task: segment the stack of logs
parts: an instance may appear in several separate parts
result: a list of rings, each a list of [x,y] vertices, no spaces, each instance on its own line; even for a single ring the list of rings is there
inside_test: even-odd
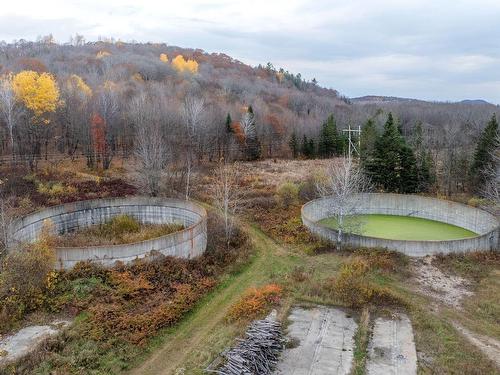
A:
[[[267,319],[255,321],[251,324],[245,334],[245,339],[238,339],[238,345],[222,354],[226,361],[224,365],[216,370],[209,370],[207,371],[221,375],[270,375],[277,364],[279,356],[284,347],[284,339],[280,323],[273,320]]]

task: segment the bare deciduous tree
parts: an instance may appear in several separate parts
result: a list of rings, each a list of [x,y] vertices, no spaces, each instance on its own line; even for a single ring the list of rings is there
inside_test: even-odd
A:
[[[359,203],[359,193],[370,190],[370,183],[367,177],[363,173],[360,167],[350,158],[345,158],[340,160],[332,160],[325,170],[325,178],[316,184],[317,190],[320,196],[329,198],[329,208],[331,217],[336,220],[337,238],[337,245],[339,249],[342,247],[343,234],[352,232],[362,224],[345,218],[356,214],[356,208]]]
[[[194,160],[194,150],[197,143],[197,139],[200,135],[200,130],[204,123],[203,119],[205,107],[205,102],[203,98],[187,95],[184,101],[183,114],[184,124],[186,128],[187,143],[186,146],[186,182],[185,197],[187,201],[190,196],[190,189],[191,177]]]
[[[117,135],[119,129],[115,129],[117,125],[120,109],[120,99],[117,92],[112,88],[107,88],[105,87],[98,93],[95,105],[98,112],[104,121],[105,126],[104,127],[105,147],[101,156],[104,169],[109,169],[115,152],[116,133]]]
[[[136,128],[136,145],[135,154],[139,164],[137,171],[139,183],[148,195],[157,196],[160,191],[162,177],[168,160],[166,145],[160,126],[160,112],[157,107],[157,102],[153,101],[143,93],[141,93],[133,98],[130,105],[130,110],[131,118]]]
[[[221,161],[216,170],[215,176],[214,193],[214,204],[223,217],[224,223],[226,245],[228,248],[234,231],[234,224],[235,216],[240,208],[241,198],[241,192],[238,185],[239,173],[237,164],[227,164]]]

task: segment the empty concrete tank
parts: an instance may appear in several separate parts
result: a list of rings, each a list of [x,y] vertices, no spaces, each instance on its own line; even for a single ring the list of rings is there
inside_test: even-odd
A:
[[[204,208],[192,202],[172,199],[141,197],[129,197],[125,198],[102,199],[82,201],[50,207],[26,216],[16,221],[12,228],[10,242],[32,242],[38,238],[44,221],[51,220],[59,234],[63,234],[86,227],[103,223],[116,216],[125,214],[133,217],[143,224],[181,223],[185,229],[150,240],[127,244],[67,248],[61,247],[56,249],[57,264],[55,268],[66,269],[71,268],[79,261],[95,261],[108,266],[118,261],[127,263],[136,259],[147,257],[153,252],[158,252],[164,255],[190,259],[200,255],[205,251],[207,243],[207,214]]]

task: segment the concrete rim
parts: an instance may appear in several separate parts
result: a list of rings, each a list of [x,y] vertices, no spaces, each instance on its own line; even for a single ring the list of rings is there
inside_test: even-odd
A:
[[[123,214],[129,214],[143,222],[166,223],[178,221],[182,222],[185,228],[181,230],[151,239],[123,244],[116,244],[92,246],[62,247],[55,247],[57,256],[62,268],[72,268],[64,266],[64,259],[71,263],[76,263],[75,257],[81,260],[96,260],[110,265],[111,261],[121,260],[127,262],[134,258],[144,257],[155,250],[167,255],[189,258],[199,255],[205,251],[206,245],[206,231],[207,213],[205,208],[193,202],[176,199],[137,196],[131,197],[109,198],[84,200],[52,206],[33,212],[15,221],[11,231],[11,243],[20,242],[33,242],[39,234],[42,222],[47,219],[55,220],[56,230],[61,234],[77,228],[82,228],[101,223],[110,218]],[[62,217],[70,217],[72,225],[69,230]],[[147,213],[156,210],[156,215],[148,220]],[[83,259],[75,255],[79,252],[87,254],[87,258]],[[120,251],[131,254],[119,257]]]
[[[474,211],[483,221],[482,226],[488,230],[480,230],[451,222],[445,218],[434,218],[430,219],[460,226],[473,231],[479,235],[470,238],[443,240],[396,240],[345,233],[344,238],[346,243],[354,246],[375,247],[380,247],[403,252],[409,255],[419,256],[442,252],[457,252],[461,250],[450,250],[455,246],[463,251],[473,251],[474,246],[479,250],[498,250],[498,239],[500,228],[500,224],[496,217],[484,210],[453,201],[415,195],[408,195],[389,193],[364,193],[358,195],[361,207],[363,206],[363,201],[370,201],[378,197],[398,200],[407,198],[424,205],[443,206],[448,206],[459,212]],[[303,224],[314,234],[323,239],[330,241],[337,236],[336,230],[319,223],[319,220],[329,217],[329,215],[317,215],[311,218],[311,211],[326,211],[319,207],[330,198],[326,197],[313,200],[303,205],[301,209],[301,216]],[[486,246],[477,240],[487,237],[494,245]],[[430,218],[415,213],[413,217]],[[359,214],[376,212],[363,212],[361,208]],[[420,246],[427,250],[416,250]],[[469,245],[463,244],[469,241]]]

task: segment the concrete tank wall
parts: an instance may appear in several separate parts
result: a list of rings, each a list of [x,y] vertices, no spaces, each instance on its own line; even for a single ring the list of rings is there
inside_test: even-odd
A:
[[[42,227],[44,220],[50,219],[53,223],[57,232],[62,234],[93,225],[103,223],[115,216],[125,214],[132,216],[144,224],[181,223],[186,229],[150,240],[130,244],[64,248],[56,248],[57,267],[64,269],[72,268],[77,262],[89,260],[96,261],[106,265],[111,265],[117,261],[127,262],[150,255],[153,250],[165,255],[186,258],[192,258],[200,255],[205,251],[207,243],[207,214],[204,208],[191,202],[172,199],[151,198],[143,197],[129,197],[123,198],[105,199],[82,201],[51,207],[31,214],[22,218],[14,223],[11,238],[11,242],[31,242],[37,239]]]
[[[494,216],[483,210],[454,202],[426,197],[411,195],[389,194],[375,194],[361,194],[356,197],[356,209],[354,214],[384,214],[419,217],[443,222],[459,226],[477,233],[478,237],[463,239],[440,241],[409,241],[384,239],[352,234],[343,234],[344,243],[357,247],[377,247],[400,251],[411,256],[424,256],[429,254],[459,252],[499,250],[499,222]],[[329,198],[321,198],[307,203],[302,208],[302,222],[310,231],[321,238],[335,242],[337,237],[337,231],[319,223],[318,221],[332,216],[332,210]]]

